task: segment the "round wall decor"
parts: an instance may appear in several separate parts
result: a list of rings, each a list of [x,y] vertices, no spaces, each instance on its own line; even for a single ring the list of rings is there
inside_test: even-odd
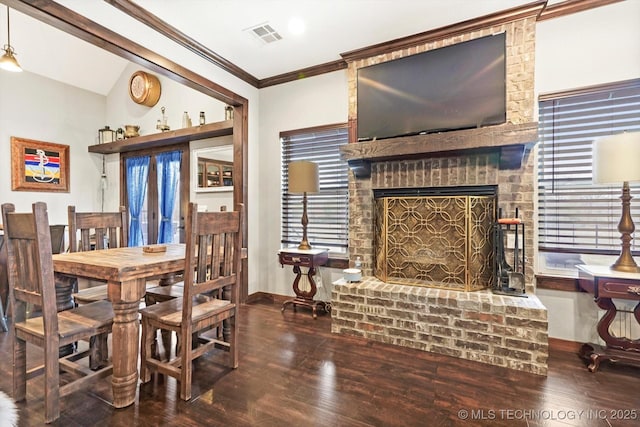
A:
[[[161,93],[161,87],[159,79],[154,75],[141,71],[137,71],[130,76],[129,85],[129,95],[133,101],[139,104],[151,107],[155,105],[159,100]]]

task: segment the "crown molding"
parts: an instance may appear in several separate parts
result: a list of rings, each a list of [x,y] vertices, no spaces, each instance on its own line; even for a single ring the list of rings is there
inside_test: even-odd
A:
[[[533,16],[538,16],[541,12],[546,4],[546,0],[540,0],[533,3],[518,7],[449,25],[425,32],[401,38],[359,49],[343,53],[341,53],[342,58],[348,62],[371,57],[407,48],[445,38],[453,37],[460,34],[471,32]]]
[[[263,88],[280,84],[294,81],[339,70],[348,68],[347,62],[343,60],[337,60],[330,62],[298,70],[291,72],[278,75],[260,80],[258,87]]]
[[[538,18],[538,21],[542,21],[569,15],[591,9],[623,1],[624,0],[567,0],[563,2],[546,6]]]
[[[104,0],[104,1],[170,39],[208,61],[216,65],[222,69],[255,87],[259,87],[259,80],[252,75],[184,33],[159,18],[145,9],[128,0]]]
[[[348,62],[393,51],[439,39],[451,37],[459,34],[505,23],[535,15],[538,21],[552,19],[619,2],[624,0],[568,0],[552,5],[547,5],[547,0],[540,0],[518,7],[406,37],[339,54],[343,59],[304,68],[262,79],[257,78],[205,46],[129,0],[104,0],[104,1],[196,54],[254,87],[260,89],[348,68]],[[76,36],[135,62],[140,62],[130,51],[139,52],[146,49],[124,38],[70,10],[51,2],[44,2],[36,0],[3,0],[4,3],[15,9],[35,17]],[[162,68],[169,66],[171,70],[184,68],[156,55],[164,64]],[[237,97],[230,93],[223,93],[224,97]],[[233,104],[237,103],[237,99],[226,103]],[[96,28],[87,35],[91,27]],[[211,81],[206,84],[211,88]],[[111,33],[107,38],[105,33]],[[136,46],[133,50],[129,46]]]

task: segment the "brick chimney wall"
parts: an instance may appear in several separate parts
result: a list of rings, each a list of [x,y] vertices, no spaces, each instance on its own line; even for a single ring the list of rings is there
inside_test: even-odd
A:
[[[525,247],[528,258],[526,269],[527,292],[534,291],[532,259],[534,236],[533,232],[534,190],[534,158],[528,145],[520,169],[500,170],[499,165],[499,152],[491,151],[481,153],[449,152],[444,155],[431,155],[420,158],[394,159],[390,161],[379,161],[371,163],[371,178],[356,178],[351,174],[349,184],[350,200],[349,241],[351,264],[359,255],[363,261],[363,276],[373,275],[373,199],[372,190],[380,188],[446,186],[469,185],[498,185],[498,207],[502,209],[503,216],[514,216],[516,206],[526,226]],[[507,122],[513,124],[533,123],[535,105],[534,92],[535,14],[478,30],[459,34],[391,52],[349,62],[348,73],[349,95],[349,123],[357,123],[357,72],[359,68],[502,32],[506,32],[507,112]],[[393,138],[384,143],[393,144]],[[443,152],[447,148],[443,142]]]
[[[358,57],[349,61],[349,122],[353,127],[357,121],[357,72],[358,68],[497,33],[506,32],[507,101],[507,124],[495,126],[518,125],[532,129],[532,136],[526,140],[523,161],[518,169],[500,169],[500,149],[475,150],[475,141],[487,141],[480,138],[466,137],[468,131],[459,131],[465,140],[460,150],[448,151],[443,135],[442,148],[432,149],[432,145],[441,142],[429,134],[428,139],[406,145],[412,149],[421,144],[430,146],[419,155],[398,156],[386,149],[393,159],[372,159],[370,178],[357,178],[351,173],[349,180],[349,247],[351,263],[359,256],[363,259],[363,281],[351,284],[341,279],[333,283],[332,302],[332,332],[356,336],[376,341],[463,358],[541,375],[547,375],[548,345],[548,329],[547,310],[535,295],[533,271],[535,168],[531,149],[535,142],[534,101],[534,63],[536,10],[533,6],[526,14],[498,22],[489,18],[482,20],[478,30],[460,31],[414,46],[362,59]],[[489,290],[466,292],[384,283],[373,276],[373,189],[413,187],[464,186],[470,185],[498,185],[498,205],[505,217],[514,215],[516,206],[526,227],[524,244],[528,259],[526,266],[526,298],[496,295]],[[476,23],[463,23],[455,29],[468,28]]]

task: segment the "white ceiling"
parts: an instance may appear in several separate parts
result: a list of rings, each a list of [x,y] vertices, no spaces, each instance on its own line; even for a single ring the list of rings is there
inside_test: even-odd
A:
[[[194,39],[255,77],[261,79],[337,60],[342,53],[430,30],[529,3],[534,0],[135,0],[137,4]],[[124,60],[11,9],[11,43],[15,48],[19,62],[25,70],[106,95],[128,63]],[[268,23],[281,34],[282,40],[269,44],[264,44],[245,30],[256,25]],[[295,16],[305,23],[306,31],[301,35],[292,35],[288,29],[288,21]],[[6,44],[6,7],[0,9],[0,44]],[[103,3],[94,6],[105,8]],[[107,27],[108,22],[98,22]],[[92,7],[84,2],[83,7]]]

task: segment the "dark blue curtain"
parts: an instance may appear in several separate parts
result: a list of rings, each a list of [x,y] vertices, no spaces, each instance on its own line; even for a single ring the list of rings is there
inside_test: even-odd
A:
[[[147,187],[150,158],[148,155],[143,157],[135,157],[126,159],[126,173],[127,185],[128,203],[130,216],[129,239],[128,246],[142,246],[144,243],[140,217],[147,191]]]
[[[180,173],[181,155],[181,151],[173,151],[156,155],[158,176],[158,190],[161,219],[159,228],[158,243],[173,243],[173,234],[172,218],[179,181]]]

